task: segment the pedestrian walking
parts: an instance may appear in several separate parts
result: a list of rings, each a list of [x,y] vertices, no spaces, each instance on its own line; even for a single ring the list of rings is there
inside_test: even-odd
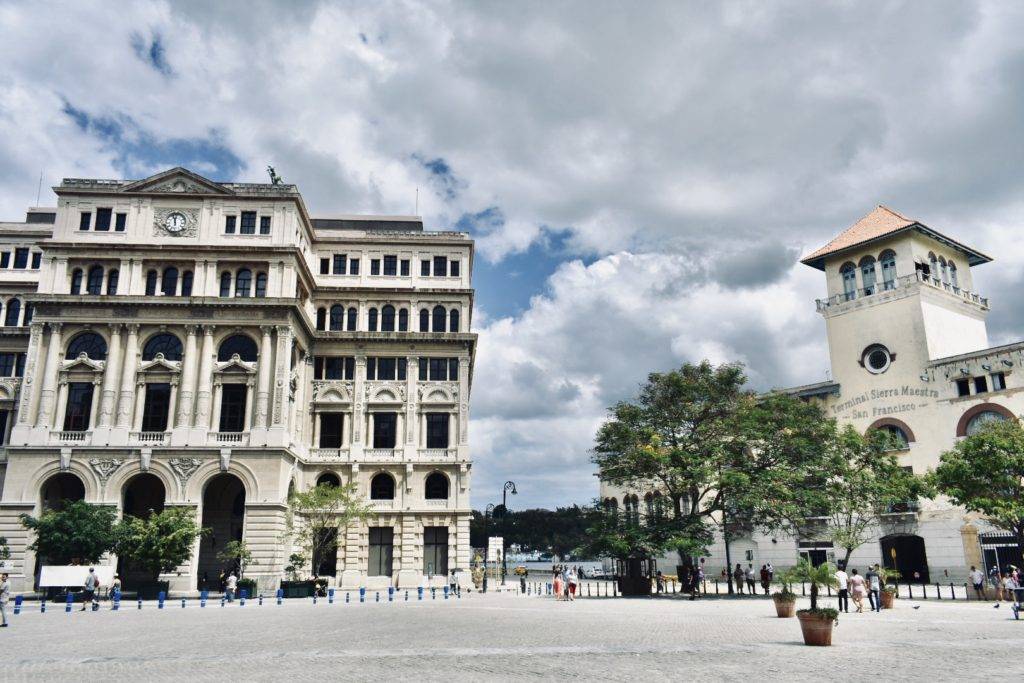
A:
[[[115,574],[113,578],[112,583],[108,590],[108,598],[113,599],[114,595],[121,592],[122,588],[122,582],[118,574]]]
[[[695,595],[700,592],[704,584],[705,578],[705,562],[704,558],[701,558],[694,579],[695,583],[694,590]]]
[[[742,595],[744,592],[744,572],[740,563],[737,563],[736,567],[733,573],[733,577],[736,585],[736,589],[738,593]]]
[[[0,619],[2,619],[2,623],[0,623],[0,627],[8,627],[7,614],[7,606],[9,601],[10,591],[10,584],[7,573],[3,573],[0,577]]]
[[[838,607],[839,611],[849,613],[849,594],[848,589],[849,575],[840,567],[835,573],[835,578],[837,582],[838,594]]]
[[[756,583],[756,575],[752,563],[748,563],[748,566],[744,573],[744,575],[750,596],[756,595],[755,585]]]
[[[570,568],[567,574],[566,579],[568,591],[567,596],[570,601],[574,601],[579,579],[575,568]]]
[[[664,590],[664,576],[662,571],[658,570],[656,573],[656,593],[661,594]]]
[[[85,581],[83,593],[83,605],[80,611],[86,611],[96,599],[96,592],[99,583],[94,568],[90,567]]]
[[[986,599],[984,583],[985,577],[983,573],[974,566],[970,567],[969,577],[975,591],[976,597],[980,600],[984,600]]]
[[[993,565],[989,572],[989,581],[995,591],[997,603],[1002,600],[1002,576],[997,565]]]
[[[555,595],[556,601],[561,601],[564,599],[562,594],[563,588],[563,581],[561,572],[556,569],[553,576],[553,591]]]
[[[870,567],[864,578],[868,582],[869,590],[868,596],[872,611],[881,612],[880,590],[881,592],[880,566],[876,563],[874,567]]]
[[[233,572],[227,575],[225,582],[225,596],[228,603],[233,602],[237,585],[237,578]]]
[[[1014,597],[1014,589],[1019,587],[1018,575],[1013,566],[1008,566],[1003,578],[1003,591],[1007,601],[1013,601]]]
[[[766,565],[769,575],[769,582],[772,582],[774,579],[774,568],[771,562],[769,561]]]
[[[766,565],[762,565],[760,572],[760,577],[761,585],[763,589],[765,595],[769,595],[771,581],[771,577]]]
[[[863,600],[867,592],[865,578],[859,575],[857,569],[853,569],[849,578],[849,585],[852,590],[852,597],[858,614],[863,612]]]

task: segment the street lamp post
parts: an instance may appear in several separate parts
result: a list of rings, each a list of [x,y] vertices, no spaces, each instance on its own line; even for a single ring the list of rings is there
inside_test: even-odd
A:
[[[513,495],[517,495],[517,491],[515,483],[510,480],[505,482],[503,489],[503,515],[507,514],[508,510],[507,505],[507,495],[510,491]],[[507,572],[507,566],[505,542],[504,536],[503,535],[502,554],[502,584],[505,584]]]
[[[485,542],[484,563],[483,592],[487,593],[488,575],[487,577],[488,563],[489,539],[489,521],[495,507],[494,503],[489,503],[485,508]]]

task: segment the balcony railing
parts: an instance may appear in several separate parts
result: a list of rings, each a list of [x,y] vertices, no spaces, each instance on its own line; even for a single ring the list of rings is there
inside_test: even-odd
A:
[[[209,435],[211,440],[217,443],[224,444],[229,444],[243,446],[247,445],[249,441],[249,432],[210,432]]]
[[[90,441],[91,431],[50,431],[51,439],[63,443],[82,445],[86,444]]]
[[[880,282],[871,287],[862,288],[834,295],[826,299],[820,299],[816,300],[817,311],[821,312],[830,308],[847,302],[865,298],[886,291],[892,291],[908,287],[916,283],[925,284],[935,288],[944,290],[967,301],[976,303],[985,308],[989,306],[988,299],[958,286],[927,275],[917,270],[914,274],[902,276],[893,280]]]
[[[402,452],[400,449],[388,448],[374,448],[365,450],[365,458],[369,460],[385,459],[389,460],[399,458]]]
[[[417,459],[421,461],[455,461],[457,458],[457,449],[450,449],[419,449],[417,452]]]
[[[448,503],[448,499],[425,499],[424,503],[426,507],[439,508],[447,507]]]
[[[920,511],[920,506],[918,500],[895,503],[889,506],[885,514],[895,515],[902,514],[914,514]]]
[[[346,448],[314,448],[309,451],[309,459],[337,462],[347,462],[350,458],[350,451]]]
[[[369,507],[373,510],[391,510],[394,508],[395,500],[370,500]]]
[[[133,443],[144,444],[164,444],[169,438],[170,433],[165,431],[144,431],[142,432],[130,432],[129,437]]]

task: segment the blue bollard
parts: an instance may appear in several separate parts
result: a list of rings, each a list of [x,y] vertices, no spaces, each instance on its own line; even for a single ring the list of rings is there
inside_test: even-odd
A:
[[[458,586],[456,586],[456,597],[459,599],[461,599],[461,588]]]
[[[19,615],[21,612],[23,600],[23,596],[18,594],[15,598],[14,615]]]
[[[360,599],[360,603],[364,603],[365,601],[365,595],[366,591],[365,587],[360,587],[359,591]]]
[[[432,600],[436,600],[436,587],[431,587],[431,598]]]
[[[279,588],[276,592],[276,601],[279,606],[282,604],[283,594],[283,589]]]
[[[185,598],[182,598],[181,601],[181,607],[184,609],[186,606],[186,602]]]
[[[163,609],[166,596],[166,594],[163,590],[158,593],[158,609]]]
[[[200,594],[200,604],[201,608],[205,608],[208,600],[209,592],[208,590],[203,590]]]
[[[74,599],[73,593],[68,592],[66,599],[66,607],[65,609],[66,613],[70,613],[72,610],[72,606]]]
[[[449,596],[449,586],[445,585],[443,588],[444,600],[448,600]]]
[[[261,592],[258,597],[258,606],[262,606],[263,602],[263,596]]]
[[[328,600],[329,604],[333,604],[334,602],[335,590],[334,588],[329,588],[328,591]]]
[[[317,596],[315,592],[314,592],[312,596],[312,600],[314,607],[317,603]]]
[[[244,607],[246,600],[248,596],[248,589],[242,589],[240,592],[240,606]]]
[[[221,607],[225,607],[226,597],[222,595],[220,603]]]
[[[422,602],[424,594],[424,590],[423,586],[419,586],[417,589],[418,597],[417,599]]]
[[[376,591],[375,594],[375,600],[378,604],[380,601],[380,595],[379,591]]]
[[[394,587],[389,585],[388,590],[388,602],[393,602]]]
[[[405,590],[404,598],[406,602],[409,600],[409,591],[407,590]]]
[[[347,591],[345,593],[345,601],[347,605],[350,601],[350,593],[351,592]]]
[[[45,613],[46,611],[46,602],[44,598],[40,603],[40,613]]]
[[[137,600],[137,610],[141,610],[143,606],[143,602],[141,597],[140,596]]]
[[[121,590],[114,590],[112,597],[112,602],[111,607],[112,611],[119,611],[121,599]]]

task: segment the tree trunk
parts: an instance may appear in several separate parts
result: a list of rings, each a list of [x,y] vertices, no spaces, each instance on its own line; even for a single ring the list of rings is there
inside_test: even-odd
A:
[[[842,568],[845,572],[846,567],[848,567],[850,557],[852,553],[853,548],[847,547],[843,549],[845,549],[845,555],[843,561]]]
[[[817,605],[818,589],[817,584],[812,583],[810,591],[810,603],[811,601],[810,609],[813,611],[817,609]]]

